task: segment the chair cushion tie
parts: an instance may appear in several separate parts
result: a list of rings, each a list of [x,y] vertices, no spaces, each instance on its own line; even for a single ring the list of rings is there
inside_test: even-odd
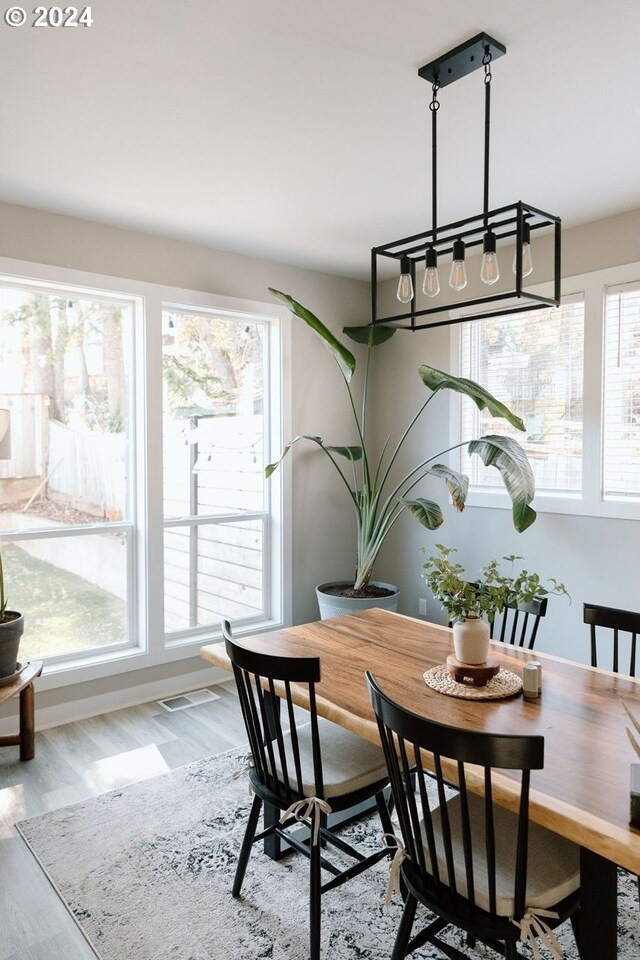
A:
[[[558,919],[557,913],[539,908],[527,910],[520,921],[510,920],[513,924],[519,927],[522,940],[530,943],[534,960],[543,960],[537,941],[538,937],[548,949],[555,960],[563,960],[564,954],[554,931],[544,922],[543,917]]]
[[[246,772],[247,772],[254,768],[255,764],[253,756],[250,752],[246,757],[244,766],[237,769],[232,773],[232,779],[236,780]]]
[[[281,825],[292,816],[297,821],[302,822],[310,818],[312,821],[312,846],[318,845],[320,829],[321,815],[323,813],[329,815],[332,811],[330,805],[324,800],[317,797],[310,797],[295,802],[288,807],[282,814],[280,818]]]
[[[243,774],[252,770],[255,766],[255,762],[252,754],[251,753],[246,756],[244,766],[237,769],[231,775],[233,780],[239,779]],[[249,780],[248,785],[248,791],[249,795],[252,795],[253,791],[251,782]]]
[[[389,851],[396,850],[390,865],[390,869],[385,898],[385,905],[391,904],[394,894],[400,894],[400,874],[402,865],[405,860],[411,859],[401,840],[393,834],[384,833],[382,839],[384,845]]]

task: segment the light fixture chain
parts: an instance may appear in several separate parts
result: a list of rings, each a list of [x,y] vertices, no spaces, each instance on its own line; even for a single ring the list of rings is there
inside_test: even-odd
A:
[[[437,98],[440,87],[440,82],[436,79],[432,86],[432,99],[429,106],[432,117],[432,220],[433,240],[435,241],[437,237],[436,228],[437,230],[437,112],[440,107],[440,103]]]
[[[436,111],[440,108],[440,103],[437,98],[438,93],[440,88],[440,84],[437,79],[432,86],[432,99],[430,105],[430,111]]]
[[[491,84],[492,77],[491,68],[491,64],[492,56],[491,51],[487,48],[483,57],[482,61],[484,68],[485,100],[485,119],[484,142],[484,200],[483,205],[485,226],[488,226],[489,194],[489,175],[490,131],[490,106]]]
[[[482,61],[484,68],[484,83],[487,84],[491,83],[492,79],[491,65],[492,57],[491,51],[487,50],[484,55]]]

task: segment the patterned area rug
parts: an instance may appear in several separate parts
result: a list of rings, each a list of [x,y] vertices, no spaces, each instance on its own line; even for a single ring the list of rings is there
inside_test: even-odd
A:
[[[258,844],[253,848],[241,899],[235,901],[230,894],[235,865],[251,801],[244,780],[231,776],[242,764],[242,753],[233,751],[20,823],[19,830],[101,960],[308,960],[308,863],[297,854],[276,863],[266,858]],[[401,910],[399,903],[383,906],[389,861],[383,860],[368,872],[323,897],[323,956],[332,960],[386,960],[390,957]],[[620,960],[639,960],[640,938],[635,880],[621,872],[619,904]],[[374,851],[380,843],[380,823],[372,817],[344,831],[361,849]],[[558,932],[567,960],[577,960],[577,952],[569,923]],[[443,955],[428,946],[413,954],[417,958],[435,958]],[[467,953],[473,958],[498,956],[481,946]],[[451,942],[465,949],[458,934],[451,932]]]

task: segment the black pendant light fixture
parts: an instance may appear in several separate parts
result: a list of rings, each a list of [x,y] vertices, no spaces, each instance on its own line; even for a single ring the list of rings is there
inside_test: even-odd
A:
[[[506,53],[506,47],[482,32],[419,70],[418,75],[432,84],[432,98],[430,103],[432,136],[432,224],[430,230],[371,248],[372,324],[392,324],[401,328],[415,330],[452,324],[468,320],[558,306],[560,301],[561,237],[561,219],[521,201],[489,210],[490,119],[492,63]],[[441,88],[479,69],[484,68],[484,192],[482,213],[446,225],[437,225],[437,116],[440,105],[438,94]],[[523,289],[523,280],[534,273],[532,253],[532,233],[546,229],[554,231],[553,297],[545,297]],[[397,300],[406,308],[393,316],[378,316],[377,282],[379,258],[396,260],[399,270]],[[486,294],[467,299],[460,295],[467,285],[466,251],[481,246],[483,252],[479,277],[486,288]],[[503,268],[503,283],[495,292],[490,290],[500,279],[500,267],[497,244],[507,238],[515,238],[515,251],[512,267],[513,283],[505,290],[504,277],[512,272]],[[417,302],[416,275],[422,276],[420,288],[427,301]],[[466,308],[463,316],[449,316],[459,308]]]

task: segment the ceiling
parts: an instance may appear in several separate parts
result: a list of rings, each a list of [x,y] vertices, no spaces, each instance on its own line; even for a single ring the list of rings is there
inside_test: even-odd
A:
[[[638,47],[640,2],[633,0],[345,0],[94,0],[92,27],[62,28],[0,27],[0,61],[4,78],[0,91],[0,199],[354,277],[368,277],[370,247],[429,228],[429,85],[417,77],[418,67],[483,29],[506,45],[509,53],[494,64],[492,94],[492,207],[520,199],[558,214],[568,226],[640,207],[640,115]],[[442,90],[439,119],[441,223],[482,211],[482,75],[478,72]]]

